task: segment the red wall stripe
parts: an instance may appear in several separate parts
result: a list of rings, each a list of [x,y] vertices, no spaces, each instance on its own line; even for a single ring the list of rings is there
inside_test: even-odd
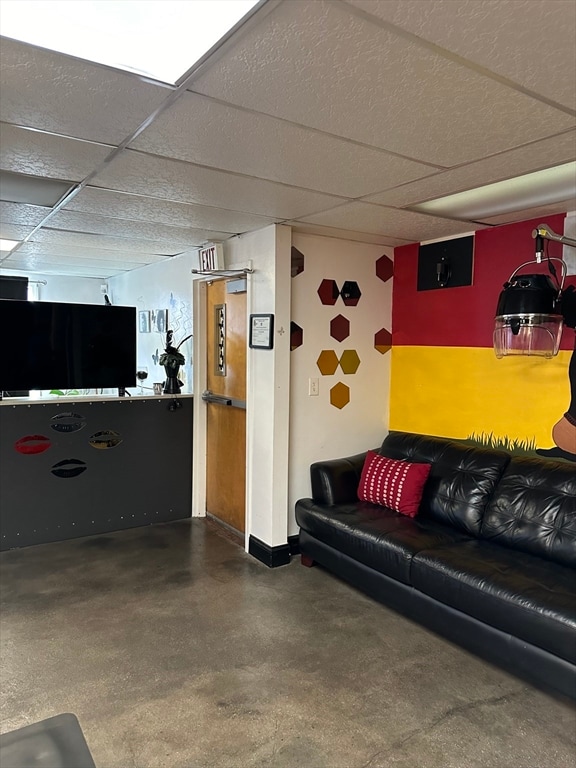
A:
[[[503,284],[520,264],[534,258],[534,241],[531,236],[532,230],[544,221],[553,231],[563,233],[565,213],[523,222],[480,230],[475,233],[474,265],[472,286],[416,292],[419,243],[394,248],[393,312],[392,310],[393,346],[436,346],[491,347],[496,305]],[[574,332],[565,328],[561,348],[569,350],[573,348]],[[560,243],[548,242],[550,256],[561,256],[562,248]],[[568,282],[576,285],[576,278],[571,277]],[[534,272],[542,269],[534,265]]]

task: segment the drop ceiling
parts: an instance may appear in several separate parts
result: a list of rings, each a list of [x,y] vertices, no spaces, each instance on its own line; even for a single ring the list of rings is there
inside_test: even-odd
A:
[[[306,232],[385,245],[449,237],[494,225],[576,208],[573,197],[475,220],[429,215],[411,209],[428,200],[576,160],[576,4],[566,0],[266,0],[235,31],[192,68],[176,87],[6,38],[0,40],[0,237],[24,241],[13,252],[0,252],[2,269],[105,278],[278,222]]]

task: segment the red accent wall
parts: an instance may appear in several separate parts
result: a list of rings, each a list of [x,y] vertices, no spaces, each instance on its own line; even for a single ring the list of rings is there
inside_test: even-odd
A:
[[[541,217],[533,220],[480,230],[475,233],[474,265],[472,286],[417,292],[418,243],[395,248],[393,296],[393,346],[434,346],[491,347],[496,305],[503,284],[520,264],[534,259],[534,242],[531,231],[543,221]],[[554,232],[563,233],[565,214],[544,217],[545,222]],[[562,256],[562,244],[548,241],[549,256]],[[565,329],[561,349],[572,349],[574,335]],[[526,268],[523,272],[538,271],[543,269],[534,264],[534,269]],[[572,277],[566,282],[576,284],[576,278]]]

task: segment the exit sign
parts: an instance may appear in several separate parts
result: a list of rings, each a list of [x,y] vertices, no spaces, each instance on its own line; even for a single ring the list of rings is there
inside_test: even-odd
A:
[[[200,271],[224,270],[224,260],[223,247],[221,243],[216,243],[199,250]]]

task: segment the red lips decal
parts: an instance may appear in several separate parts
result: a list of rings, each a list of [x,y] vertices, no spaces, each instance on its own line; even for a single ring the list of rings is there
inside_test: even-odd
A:
[[[41,435],[29,435],[21,438],[15,442],[14,449],[18,452],[25,455],[44,453],[51,445],[51,441],[48,437]]]

